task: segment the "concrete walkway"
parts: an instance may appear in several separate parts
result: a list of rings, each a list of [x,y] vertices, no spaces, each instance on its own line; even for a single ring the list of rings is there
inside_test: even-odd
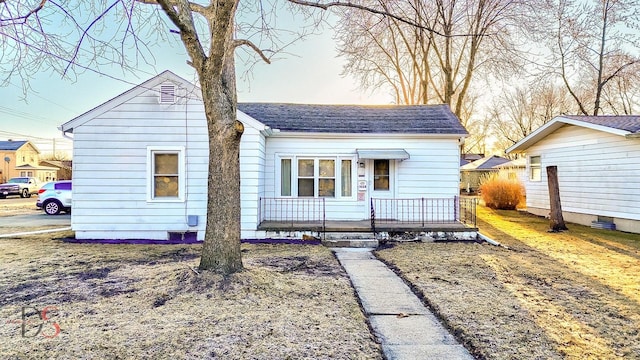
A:
[[[380,342],[385,356],[388,360],[421,359],[437,359],[441,360],[474,359],[467,350],[446,330],[429,310],[421,302],[404,282],[383,263],[375,258],[369,249],[334,248],[337,258],[349,275],[372,327],[375,335]]]

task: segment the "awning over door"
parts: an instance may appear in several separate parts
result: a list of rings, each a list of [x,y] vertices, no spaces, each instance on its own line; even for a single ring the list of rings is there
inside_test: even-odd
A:
[[[356,149],[357,154],[359,159],[377,159],[400,160],[405,160],[410,158],[409,154],[406,150],[402,149]]]

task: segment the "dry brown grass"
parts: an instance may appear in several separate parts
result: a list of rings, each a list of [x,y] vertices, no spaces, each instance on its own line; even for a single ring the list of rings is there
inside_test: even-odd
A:
[[[381,358],[379,347],[370,333],[346,275],[329,250],[321,246],[243,245],[245,271],[228,277],[210,273],[196,274],[191,268],[197,268],[200,246],[165,245],[161,246],[66,244],[42,235],[18,239],[0,239],[0,354],[0,358],[113,359],[137,358],[160,359],[372,359]],[[59,308],[52,321],[60,325],[62,333],[54,339],[21,337],[19,321],[21,306],[34,306],[39,309],[51,304]],[[53,324],[46,324],[42,331],[52,334]]]
[[[484,234],[510,247],[510,250],[489,245],[455,243],[425,244],[407,244],[379,251],[377,255],[398,269],[409,282],[423,295],[425,300],[479,359],[640,359],[640,235],[592,229],[587,227],[569,224],[570,231],[557,234],[548,233],[548,220],[514,211],[501,211],[478,207],[479,227]]]

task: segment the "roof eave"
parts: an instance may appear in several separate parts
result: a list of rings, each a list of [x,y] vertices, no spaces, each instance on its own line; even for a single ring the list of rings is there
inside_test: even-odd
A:
[[[505,150],[505,153],[521,153],[526,151],[530,147],[554,131],[565,125],[571,125],[578,126],[608,133],[621,136],[626,136],[631,135],[629,131],[623,130],[573,119],[563,117],[562,115],[554,118],[533,132]]]
[[[451,133],[447,134],[413,133],[369,133],[363,132],[357,133],[335,132],[316,132],[294,131],[283,130],[277,129],[273,129],[273,136],[284,137],[302,137],[325,138],[330,138],[355,137],[353,136],[361,137],[384,138],[435,138],[462,139],[466,138],[469,134],[455,134]]]
[[[625,138],[630,139],[640,139],[640,132],[635,132],[637,133],[630,133],[625,135]]]

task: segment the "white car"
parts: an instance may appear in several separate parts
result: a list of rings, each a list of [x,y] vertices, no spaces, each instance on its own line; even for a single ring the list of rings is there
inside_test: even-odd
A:
[[[56,181],[47,183],[41,187],[38,193],[38,198],[36,204],[37,208],[41,208],[49,215],[56,215],[62,212],[71,212],[72,196],[72,184],[70,180],[66,180],[64,181]]]

